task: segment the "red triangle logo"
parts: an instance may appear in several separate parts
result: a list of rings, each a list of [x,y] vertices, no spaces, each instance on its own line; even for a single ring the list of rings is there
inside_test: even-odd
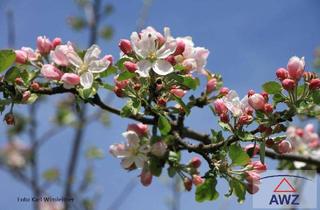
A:
[[[274,192],[280,193],[285,192],[296,192],[296,190],[290,183],[286,178],[283,178],[280,182],[276,187],[274,190]]]

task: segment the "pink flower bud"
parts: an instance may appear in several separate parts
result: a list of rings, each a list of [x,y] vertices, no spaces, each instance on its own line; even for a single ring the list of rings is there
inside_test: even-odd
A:
[[[217,114],[220,115],[224,113],[227,113],[228,111],[228,110],[224,103],[222,99],[218,99],[214,101],[213,106],[214,104],[214,109]]]
[[[258,192],[259,191],[259,187],[257,185],[250,183],[249,182],[246,186],[247,188],[247,192],[251,194],[254,194]]]
[[[249,97],[255,94],[255,91],[253,90],[249,90],[247,94],[248,98]]]
[[[7,113],[4,117],[4,121],[6,121],[7,125],[14,125],[15,123],[15,118],[13,114],[11,113]]]
[[[157,104],[160,106],[166,106],[167,100],[168,99],[162,98],[161,98],[157,100]]]
[[[242,125],[250,124],[250,123],[253,119],[254,118],[250,115],[244,114],[240,116],[238,122],[241,126]]]
[[[247,183],[252,183],[253,185],[253,183],[257,184],[260,183],[260,174],[257,173],[253,171],[247,171],[243,174],[245,174],[245,179],[249,182]]]
[[[48,54],[53,48],[53,46],[50,40],[44,36],[39,36],[37,39],[37,48],[41,54]]]
[[[226,87],[222,87],[219,92],[219,94],[224,96],[228,94],[230,90],[230,89]]]
[[[62,41],[63,40],[59,37],[55,37],[57,38],[54,38],[52,42],[53,48],[55,48],[59,45],[61,45]]]
[[[204,183],[204,179],[200,176],[198,175],[194,175],[193,174],[192,179],[193,184],[197,186],[203,184]]]
[[[244,149],[249,155],[251,157],[255,156],[260,150],[259,145],[249,144],[250,145],[246,145]]]
[[[22,102],[27,102],[31,95],[31,92],[30,91],[27,91],[23,92],[22,98]]]
[[[162,141],[160,141],[156,142],[156,143],[152,145],[151,152],[153,154],[156,156],[161,157],[165,154],[167,149],[167,145]]]
[[[24,83],[23,79],[21,77],[17,77],[15,80],[15,83],[18,85],[23,85]]]
[[[318,78],[314,79],[313,78],[310,82],[309,86],[310,90],[316,90],[320,88],[320,79]]]
[[[253,94],[253,95],[249,97],[248,101],[249,105],[255,109],[256,110],[261,110],[263,109],[265,104],[265,100],[263,96],[260,94]]]
[[[40,89],[40,87],[39,83],[35,82],[32,82],[31,86],[30,86],[32,90],[36,90],[36,91]]]
[[[125,96],[123,89],[122,89],[117,86],[115,86],[113,90],[116,95],[121,98]]]
[[[140,181],[142,185],[146,187],[150,185],[152,181],[152,176],[153,178],[151,171],[146,169],[143,169],[141,174],[140,177]]]
[[[278,70],[277,68],[276,74],[277,78],[281,81],[288,78],[288,71],[284,68],[279,68]]]
[[[220,116],[220,121],[225,123],[229,123],[229,117],[227,113],[224,113],[220,114],[219,118]]]
[[[272,113],[273,111],[273,106],[272,105],[267,103],[267,104],[264,105],[263,111],[266,113]]]
[[[59,69],[54,66],[50,64],[46,64],[42,66],[41,70],[41,74],[46,78],[50,80],[60,80],[63,74]]]
[[[303,76],[305,65],[304,57],[301,58],[294,56],[289,59],[287,67],[289,75],[290,78],[294,80],[298,80]]]
[[[250,163],[249,166],[251,166],[255,172],[260,173],[262,173],[266,171],[267,170],[267,166],[264,164],[260,162],[262,161],[254,161]]]
[[[207,83],[206,87],[206,91],[207,93],[211,93],[212,91],[216,89],[217,83],[217,82],[216,78],[214,78],[210,79]]]
[[[28,59],[28,55],[25,51],[21,50],[15,50],[16,58],[16,62],[20,64],[24,64],[26,63]]]
[[[118,89],[123,89],[128,86],[129,82],[130,81],[126,80],[118,81],[115,77],[115,83],[116,87],[120,88]]]
[[[173,54],[174,56],[179,55],[180,55],[184,52],[185,48],[185,44],[183,40],[178,40],[176,44],[177,44],[175,52]]]
[[[182,89],[178,88],[172,88],[170,91],[170,93],[174,95],[179,98],[182,98],[186,93],[187,92]]]
[[[126,39],[121,39],[119,43],[119,47],[124,54],[128,54],[132,53],[132,49],[130,41]]]
[[[129,124],[127,130],[129,131],[133,131],[139,135],[142,136],[147,134],[148,132],[148,125],[146,125],[142,123],[139,123],[135,124]]]
[[[138,69],[138,65],[137,64],[130,61],[126,61],[123,63],[125,67],[129,72],[133,73]]]
[[[185,177],[183,181],[185,189],[187,190],[185,191],[191,191],[192,187],[192,180],[189,178]]]
[[[285,79],[282,81],[282,85],[284,89],[289,91],[294,89],[296,85],[295,81],[291,79]]]
[[[70,85],[78,85],[80,82],[80,78],[77,74],[71,73],[64,73],[62,77],[61,76],[61,81],[62,81],[67,84]]]
[[[201,159],[198,157],[193,157],[189,163],[189,165],[195,168],[199,168],[201,164]]]
[[[166,58],[164,59],[169,62],[170,63],[172,64],[170,65],[174,65],[172,66],[176,65],[176,61],[174,56],[170,55]]]
[[[264,97],[266,103],[267,101],[268,103],[269,97],[268,92],[267,94],[264,90],[263,92],[259,93]]]
[[[282,142],[278,144],[278,150],[280,154],[282,154],[287,153],[291,151],[292,147],[290,142],[286,140],[282,141]]]
[[[107,55],[106,55],[102,58],[105,60],[109,61],[110,62],[109,66],[112,65],[113,61],[113,56],[109,54]]]

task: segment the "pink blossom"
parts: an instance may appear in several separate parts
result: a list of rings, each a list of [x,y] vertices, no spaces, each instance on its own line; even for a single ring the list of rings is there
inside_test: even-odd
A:
[[[48,54],[53,48],[53,46],[51,42],[47,37],[43,36],[39,36],[38,38],[37,36],[37,48],[41,54]]]
[[[288,71],[289,77],[294,80],[298,80],[303,76],[305,65],[304,57],[300,58],[296,56],[294,56],[289,59],[287,67]]]
[[[62,77],[61,76],[61,80],[64,84],[64,87],[68,89],[74,87],[74,86],[79,84],[80,82],[80,78],[77,74],[71,73],[64,73]]]
[[[119,47],[124,54],[128,54],[132,53],[132,49],[130,41],[126,39],[121,39],[119,43]]]
[[[28,55],[25,51],[21,50],[15,50],[16,58],[16,62],[20,64],[24,64],[26,63],[28,59]]]
[[[278,70],[277,68],[276,74],[277,78],[281,81],[288,78],[288,71],[284,68],[279,68]]]
[[[320,89],[320,79],[318,78],[314,78],[316,79],[312,79],[310,82],[309,86],[310,90],[315,90]]]
[[[194,175],[193,174],[192,179],[193,184],[197,186],[203,184],[205,180],[200,176],[198,175]]]
[[[185,191],[191,191],[192,187],[192,180],[190,178],[186,177],[185,177],[183,181],[185,189],[187,190]]]
[[[23,102],[27,102],[31,95],[31,92],[29,91],[25,91],[24,93],[23,91],[22,100]]]
[[[225,105],[223,100],[222,99],[218,99],[214,101],[213,106],[214,104],[214,109],[217,114],[220,115],[223,113],[227,113],[228,111],[228,109]]]
[[[155,155],[156,156],[161,157],[166,153],[167,149],[167,145],[162,141],[157,141],[159,142],[154,143],[151,148],[151,153]]]
[[[258,185],[250,183],[246,183],[248,184],[246,185],[248,193],[253,194],[257,193],[259,190],[259,189]]]
[[[113,56],[109,54],[107,56],[106,54],[103,58],[103,59],[108,61],[111,63],[108,65],[112,65],[113,63]]]
[[[60,66],[68,66],[69,64],[69,60],[67,56],[67,54],[74,51],[74,49],[71,43],[69,41],[68,44],[64,45],[60,45],[55,48],[55,50],[51,51],[50,56],[53,62]]]
[[[254,94],[248,98],[248,102],[252,108],[253,107],[256,110],[261,110],[263,109],[265,104],[265,100],[263,96],[260,94],[254,93],[256,94]]]
[[[61,45],[62,41],[63,40],[59,37],[55,37],[57,38],[54,38],[52,42],[53,48],[55,48],[59,45]]]
[[[174,95],[179,98],[182,98],[186,93],[186,91],[182,89],[178,88],[172,88],[170,91],[170,93]]]
[[[251,167],[252,167],[252,168],[255,172],[260,173],[265,172],[267,170],[267,166],[260,161],[254,161],[249,164],[247,165]]]
[[[195,168],[199,168],[201,165],[201,159],[200,158],[196,156],[197,157],[194,157],[190,160],[189,165]]]
[[[256,184],[260,183],[260,178],[261,178],[259,173],[252,171],[246,171],[245,174],[245,179],[249,182],[247,183],[252,183]]]
[[[40,55],[39,53],[34,51],[32,48],[26,47],[22,47],[21,50],[27,53],[28,61],[35,61],[39,59]]]
[[[59,69],[54,66],[50,64],[46,64],[42,66],[41,70],[41,74],[46,78],[50,80],[60,80],[63,74]]]
[[[143,186],[148,186],[150,185],[152,181],[152,176],[153,178],[151,171],[147,169],[144,168],[141,173],[140,178],[140,182],[141,182]]]
[[[282,154],[287,153],[291,151],[292,147],[290,142],[286,140],[283,140],[282,142],[278,144],[278,150],[280,154]]]
[[[210,78],[212,79],[208,80],[206,87],[206,92],[209,93],[210,93],[216,89],[217,83],[217,79],[215,78]]]
[[[219,94],[225,96],[229,93],[230,89],[226,87],[222,87],[219,92]]]
[[[296,85],[296,82],[294,80],[290,79],[285,79],[282,81],[282,85],[284,89],[289,91],[294,89]]]
[[[142,123],[138,123],[136,124],[129,124],[127,130],[129,131],[133,131],[139,135],[140,136],[146,135],[148,132],[148,125]]]
[[[128,71],[132,73],[133,73],[138,69],[138,65],[136,63],[129,61],[125,61],[123,64]]]

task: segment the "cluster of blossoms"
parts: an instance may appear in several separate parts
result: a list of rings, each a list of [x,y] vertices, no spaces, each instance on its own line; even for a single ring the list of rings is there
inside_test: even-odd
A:
[[[10,141],[0,149],[0,162],[2,162],[6,165],[10,167],[20,169],[24,167],[28,161],[30,157],[30,148],[22,142],[19,140],[15,139]]]
[[[261,173],[265,172],[267,170],[267,166],[259,161],[252,161],[254,162],[250,162],[244,169],[243,176],[244,176],[246,181],[247,181],[246,188],[247,186],[247,190],[250,194],[254,194],[257,193],[259,189],[258,185],[260,184]]]
[[[37,39],[37,48],[36,50],[26,47],[22,47],[21,50],[16,50],[16,62],[22,64],[29,62],[36,66],[41,66],[41,75],[49,80],[59,81],[63,84],[65,88],[72,88],[78,85],[85,89],[91,88],[98,74],[106,70],[112,62],[113,56],[107,55],[100,59],[101,49],[96,45],[92,45],[86,52],[83,58],[79,56],[71,42],[62,45],[62,40],[59,38],[55,38],[52,42],[46,37],[39,36]],[[47,64],[43,63],[48,60]]]

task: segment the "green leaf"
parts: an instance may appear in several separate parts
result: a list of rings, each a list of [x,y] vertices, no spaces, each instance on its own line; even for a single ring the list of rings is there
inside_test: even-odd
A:
[[[86,157],[89,159],[102,159],[104,157],[104,153],[103,150],[95,146],[94,146],[90,148],[86,151]]]
[[[231,191],[238,197],[238,200],[237,200],[240,204],[241,202],[242,204],[245,199],[246,192],[246,188],[245,184],[240,181],[236,179],[232,178],[229,182],[230,190]]]
[[[122,58],[115,64],[119,69],[124,71],[125,69],[126,71],[124,64],[125,61],[131,61],[131,59],[127,57],[123,57],[125,58]]]
[[[216,178],[211,177],[204,180],[206,181],[202,184],[197,186],[195,194],[195,198],[197,202],[211,201],[214,200],[218,199],[219,195],[219,194],[216,190],[217,181]]]
[[[20,76],[20,69],[19,69],[16,67],[12,67],[5,73],[4,77],[5,81],[14,83],[16,78]]]
[[[111,67],[108,67],[108,69],[104,71],[99,74],[100,76],[100,78],[105,78],[113,74],[116,74],[117,72],[117,68],[113,66],[109,66]]]
[[[52,168],[54,169],[49,169],[45,171],[42,175],[42,176],[45,180],[49,182],[53,182],[57,180],[58,179],[60,175],[58,169]]]
[[[248,164],[250,160],[250,157],[248,155],[239,144],[231,144],[229,148],[229,156],[232,161],[232,165],[237,166],[242,166]]]
[[[182,99],[173,95],[178,104],[181,105],[181,106],[187,115],[191,114],[190,113],[190,110],[186,104],[184,103]]]
[[[96,92],[96,88],[92,87],[91,88],[85,89],[79,89],[78,92],[80,96],[84,99],[87,99],[91,97],[96,94],[97,90]]]
[[[320,91],[318,90],[314,91],[313,90],[312,97],[315,104],[320,105]]]
[[[246,141],[250,141],[255,139],[255,136],[249,132],[240,132],[242,133],[238,133],[238,136],[241,140]]]
[[[170,162],[179,163],[181,158],[181,156],[180,152],[178,152],[170,151],[169,154],[168,159]]]
[[[195,90],[200,83],[198,78],[195,78],[195,79],[191,77],[185,76],[187,77],[183,77],[183,83],[181,83],[185,86],[186,86],[191,89]]]
[[[282,89],[282,87],[279,83],[274,81],[269,81],[271,82],[264,83],[262,87],[264,91],[268,93],[269,94],[273,94],[280,93]]]
[[[32,93],[26,102],[28,104],[32,104],[33,103],[38,99],[38,95],[33,93]]]
[[[259,152],[260,156],[260,160],[264,165],[265,159],[265,141],[264,141],[260,143],[260,148]]]
[[[219,121],[219,124],[221,128],[225,131],[231,131],[232,130],[229,124]]]
[[[107,90],[113,91],[114,90],[114,86],[106,83],[103,83],[102,87]]]
[[[12,50],[0,50],[0,73],[6,70],[12,65],[14,64],[16,57],[15,52]]]
[[[285,100],[285,98],[282,94],[278,93],[274,95],[273,98],[273,104],[276,105],[279,103],[286,101]]]
[[[170,166],[168,169],[168,176],[170,177],[174,177],[176,174],[176,169],[175,168]]]
[[[125,71],[121,73],[120,74],[117,78],[118,81],[121,81],[129,79],[134,77],[137,75],[134,73],[132,73],[128,71]]]
[[[149,168],[152,174],[153,175],[159,177],[161,175],[163,164],[161,164],[160,160],[158,158],[152,157],[151,156],[150,161]]]
[[[171,127],[170,123],[166,117],[162,115],[159,116],[158,125],[159,129],[162,135],[165,135],[169,133],[171,129]]]
[[[123,117],[127,117],[129,116],[138,114],[138,113],[140,110],[141,104],[139,100],[135,99],[130,99],[130,101],[129,99],[127,103],[122,109],[120,115]]]

